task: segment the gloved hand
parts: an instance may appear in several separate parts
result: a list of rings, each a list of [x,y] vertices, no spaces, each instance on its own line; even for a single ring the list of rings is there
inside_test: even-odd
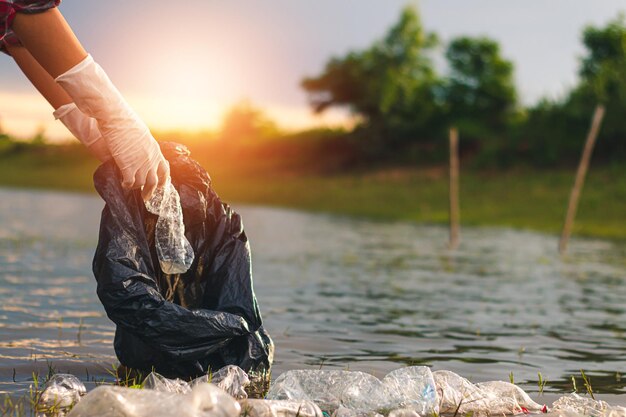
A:
[[[56,120],[60,120],[77,139],[95,156],[103,163],[111,158],[110,152],[98,128],[96,120],[87,116],[78,109],[74,103],[71,103],[61,106],[52,113]]]
[[[142,195],[146,200],[151,197],[157,185],[163,185],[169,176],[169,165],[161,153],[159,146],[146,125],[131,108],[100,66],[88,55],[84,60],[56,78],[56,82],[69,94],[78,108],[86,115],[96,119],[99,130],[106,142],[111,154],[122,174],[124,187],[131,188],[143,187]]]

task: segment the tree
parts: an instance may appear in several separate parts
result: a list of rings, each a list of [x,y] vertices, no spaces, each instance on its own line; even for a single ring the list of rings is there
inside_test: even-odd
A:
[[[263,112],[256,108],[247,101],[242,101],[231,108],[224,117],[219,135],[221,139],[230,141],[243,142],[267,137],[277,133],[277,126],[263,114]]]
[[[612,96],[619,95],[620,100],[626,99],[626,24],[623,14],[614,20],[610,22],[603,28],[588,26],[583,33],[583,43],[587,50],[587,54],[583,58],[581,63],[580,74],[583,84],[588,84],[594,91],[599,101],[611,100]]]
[[[489,136],[503,133],[517,108],[517,95],[513,77],[513,64],[502,57],[498,43],[485,37],[476,38],[466,37],[460,37],[452,41],[447,48],[446,56],[450,69],[450,74],[447,80],[445,91],[446,104],[448,108],[450,121],[459,127],[464,134],[476,137]]]
[[[582,36],[585,53],[580,63],[578,84],[563,98],[554,101],[544,100],[529,110],[529,116],[522,134],[533,160],[541,164],[555,164],[559,162],[578,160],[595,106],[600,103],[606,105],[606,113],[594,152],[594,156],[608,160],[622,160],[626,155],[626,125],[622,122],[626,111],[626,23],[622,15],[600,27],[589,26],[584,29]]]
[[[302,81],[302,86],[308,94],[311,105],[316,112],[322,112],[333,105],[347,107],[363,120],[362,128],[366,130],[370,139],[388,148],[409,139],[415,139],[428,131],[438,110],[435,94],[437,81],[433,65],[427,51],[437,44],[435,36],[425,33],[416,8],[408,7],[403,10],[398,22],[390,29],[386,36],[365,50],[349,52],[345,57],[331,59],[327,64],[322,74],[316,77],[306,78]]]

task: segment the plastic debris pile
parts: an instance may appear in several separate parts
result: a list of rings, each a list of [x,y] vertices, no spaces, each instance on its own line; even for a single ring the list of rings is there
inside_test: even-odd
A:
[[[252,388],[247,374],[237,366],[229,365],[210,375],[206,375],[188,382],[181,379],[168,379],[156,373],[149,374],[145,379],[141,389],[125,388],[114,386],[101,386],[86,394],[85,386],[74,376],[66,374],[55,375],[47,382],[38,398],[37,411],[46,416],[66,415],[70,417],[102,416],[131,417],[162,417],[174,415],[184,417],[383,417],[426,417],[434,415],[454,415],[493,416],[548,413],[548,408],[535,402],[520,388],[508,382],[496,381],[473,384],[468,380],[450,371],[432,371],[427,367],[407,367],[389,373],[381,380],[367,373],[335,370],[295,370],[287,372],[278,377],[264,399],[249,399],[247,390]],[[555,401],[547,417],[626,417],[626,408],[574,394],[570,394]]]
[[[351,415],[369,415],[372,411],[381,413],[400,408],[408,408],[423,416],[439,412],[438,398],[432,373],[428,367],[408,367],[391,372],[381,380],[367,373],[335,370],[298,370],[285,372],[275,381],[267,395],[267,399],[286,400],[308,400],[314,402],[324,411],[330,413],[337,413],[337,417],[347,417]]]

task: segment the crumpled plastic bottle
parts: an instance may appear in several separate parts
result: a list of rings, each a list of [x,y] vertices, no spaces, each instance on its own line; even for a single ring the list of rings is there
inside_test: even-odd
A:
[[[305,400],[315,402],[324,412],[332,413],[341,406],[351,409],[369,409],[378,405],[383,400],[382,384],[378,378],[362,372],[357,372],[334,370],[292,370],[281,374],[271,386],[266,398],[273,400],[293,400],[300,401]]]
[[[395,409],[400,408],[413,410],[421,415],[431,415],[439,412],[439,401],[434,378],[430,368],[423,366],[413,366],[395,370],[387,374],[382,380],[388,400],[385,405],[387,409]]]
[[[233,397],[239,400],[249,398],[246,389],[250,384],[250,379],[247,373],[237,366],[233,365],[224,366],[211,376],[210,382],[221,388]]]
[[[393,410],[389,413],[388,417],[420,417],[420,416],[415,410],[406,408],[401,408]]]
[[[554,402],[550,411],[556,415],[569,415],[574,416],[578,415],[582,416],[601,417],[616,417],[626,415],[626,408],[621,406],[612,406],[604,401],[592,399],[593,398],[579,396],[578,394],[572,392],[572,394],[559,398]]]
[[[355,415],[372,415],[371,411],[379,411],[383,412],[398,408],[409,408],[421,415],[429,415],[439,412],[438,398],[432,373],[428,367],[407,367],[389,373],[382,381],[372,375],[361,372],[357,372],[333,370],[304,370],[288,371],[277,378],[267,395],[267,399],[296,400],[307,400],[315,402],[324,411],[330,413],[340,410],[340,414],[347,414],[347,409],[360,411]]]
[[[249,399],[240,401],[242,412],[242,416],[255,417],[323,417],[323,413],[317,405],[310,401],[267,400],[259,399]]]
[[[357,410],[341,406],[332,413],[331,417],[384,417],[384,415],[372,410]],[[418,414],[417,417],[421,417]],[[391,416],[391,412],[389,415]]]
[[[111,386],[100,386],[89,392],[69,413],[67,417],[173,417],[239,417],[241,408],[235,400],[221,389],[211,384],[197,384],[188,394],[178,394],[145,389],[134,389]]]
[[[151,213],[159,216],[155,229],[155,245],[161,269],[165,274],[177,274],[184,273],[190,268],[194,258],[193,249],[185,236],[185,227],[183,221],[183,215],[179,195],[169,178],[163,186],[157,188],[150,200],[145,202],[146,209]]]
[[[44,412],[51,410],[58,412],[65,410],[77,403],[86,392],[86,387],[76,376],[69,374],[55,374],[45,384],[36,404],[37,411]]]
[[[163,392],[182,394],[186,394],[191,392],[191,384],[181,379],[169,379],[155,372],[151,372],[144,380],[142,384],[142,388]]]
[[[474,384],[468,380],[450,371],[440,370],[433,373],[434,378],[440,400],[440,414],[453,413],[463,415],[470,413],[475,416],[507,415],[541,411],[543,407],[534,401],[519,387],[508,382],[500,381],[493,381]]]
[[[227,365],[211,375],[205,375],[188,382],[181,379],[169,379],[155,372],[151,372],[143,381],[143,388],[163,392],[183,394],[190,393],[196,385],[206,383],[212,383],[223,390],[236,399],[246,399],[248,396],[245,389],[251,382],[246,372],[234,365]]]

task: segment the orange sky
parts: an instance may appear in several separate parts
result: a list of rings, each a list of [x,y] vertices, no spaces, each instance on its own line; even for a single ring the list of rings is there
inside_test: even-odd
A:
[[[319,74],[329,57],[342,55],[351,50],[364,48],[383,35],[396,20],[403,5],[418,1],[400,0],[263,0],[214,1],[194,0],[175,2],[164,0],[63,0],[60,8],[83,44],[103,67],[134,108],[152,128],[160,130],[195,130],[216,129],[224,112],[235,103],[246,100],[261,108],[283,128],[295,129],[319,125],[334,125],[347,123],[346,111],[332,111],[320,118],[310,113],[305,94],[299,85],[302,77]],[[517,4],[495,0],[422,0],[418,3],[427,30],[436,31],[444,42],[458,35],[488,35],[501,42],[504,55],[515,62],[517,82],[522,100],[529,104],[544,96],[557,96],[575,83],[578,59],[583,53],[579,35],[586,24],[604,24],[625,8],[623,0],[592,2],[585,0],[534,0]],[[49,137],[61,138],[70,136],[61,124],[53,120],[50,107],[34,90],[8,57],[0,57],[0,127],[12,134],[27,138],[43,127]]]

